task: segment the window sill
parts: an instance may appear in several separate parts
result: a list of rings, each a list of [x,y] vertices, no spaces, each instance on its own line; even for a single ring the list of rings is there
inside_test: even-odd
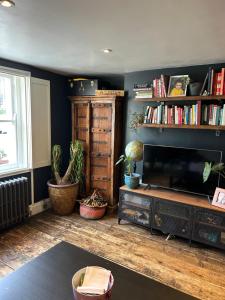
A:
[[[31,172],[31,169],[27,168],[22,169],[12,170],[4,171],[0,172],[0,179],[6,177],[7,177],[23,174],[29,172]]]

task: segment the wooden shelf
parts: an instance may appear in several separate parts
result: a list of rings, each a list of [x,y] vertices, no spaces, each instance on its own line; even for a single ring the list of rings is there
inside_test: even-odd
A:
[[[137,127],[144,128],[157,128],[180,129],[186,129],[209,130],[217,130],[217,131],[221,130],[225,130],[225,126],[221,126],[207,125],[177,125],[171,124],[173,125],[159,124],[141,124]]]
[[[157,98],[159,97],[147,98],[136,98],[132,100],[137,103],[138,102],[155,102],[178,101],[200,101],[221,100],[225,100],[225,95],[221,95],[223,96],[187,96],[169,97],[163,97]]]

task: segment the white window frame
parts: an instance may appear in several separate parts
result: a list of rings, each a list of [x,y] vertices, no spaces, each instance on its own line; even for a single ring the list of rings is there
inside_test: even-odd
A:
[[[29,172],[31,169],[32,148],[31,135],[31,105],[30,84],[30,80],[31,76],[30,72],[14,69],[0,66],[0,73],[2,73],[8,75],[17,76],[21,76],[25,78],[25,100],[24,105],[26,106],[25,110],[26,112],[25,116],[26,120],[25,119],[26,127],[26,139],[27,145],[26,143],[27,155],[26,159],[27,161],[27,166],[23,168],[19,166],[14,168],[7,168],[0,170],[0,178],[4,177],[18,174],[26,172]],[[20,131],[21,133],[21,129],[19,131],[19,127],[21,128],[21,124],[22,120],[15,120],[20,122],[21,123],[16,126],[17,133],[16,135],[18,139],[19,133]],[[20,156],[21,154],[19,148],[21,147],[17,147],[18,150],[17,155]],[[11,119],[10,122],[12,121]]]

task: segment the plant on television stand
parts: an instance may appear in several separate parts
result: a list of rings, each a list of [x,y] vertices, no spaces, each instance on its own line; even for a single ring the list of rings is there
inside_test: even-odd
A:
[[[211,173],[215,173],[220,174],[225,180],[225,168],[224,163],[218,163],[214,164],[211,162],[205,162],[205,166],[203,172],[203,183],[205,183],[208,179]]]
[[[125,173],[130,176],[132,176],[133,172],[133,160],[129,157],[124,154],[125,155],[121,155],[119,159],[116,163],[116,165],[117,165],[123,162],[125,167],[125,171],[126,169]]]

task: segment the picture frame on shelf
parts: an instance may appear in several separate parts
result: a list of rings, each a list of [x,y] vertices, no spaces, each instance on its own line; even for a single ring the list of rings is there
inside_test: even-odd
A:
[[[176,76],[170,76],[168,91],[168,97],[173,97],[186,96],[187,92],[187,87],[189,83],[190,80],[189,75],[178,75]]]
[[[225,189],[219,188],[217,187],[215,191],[212,203],[212,205],[225,209]]]

